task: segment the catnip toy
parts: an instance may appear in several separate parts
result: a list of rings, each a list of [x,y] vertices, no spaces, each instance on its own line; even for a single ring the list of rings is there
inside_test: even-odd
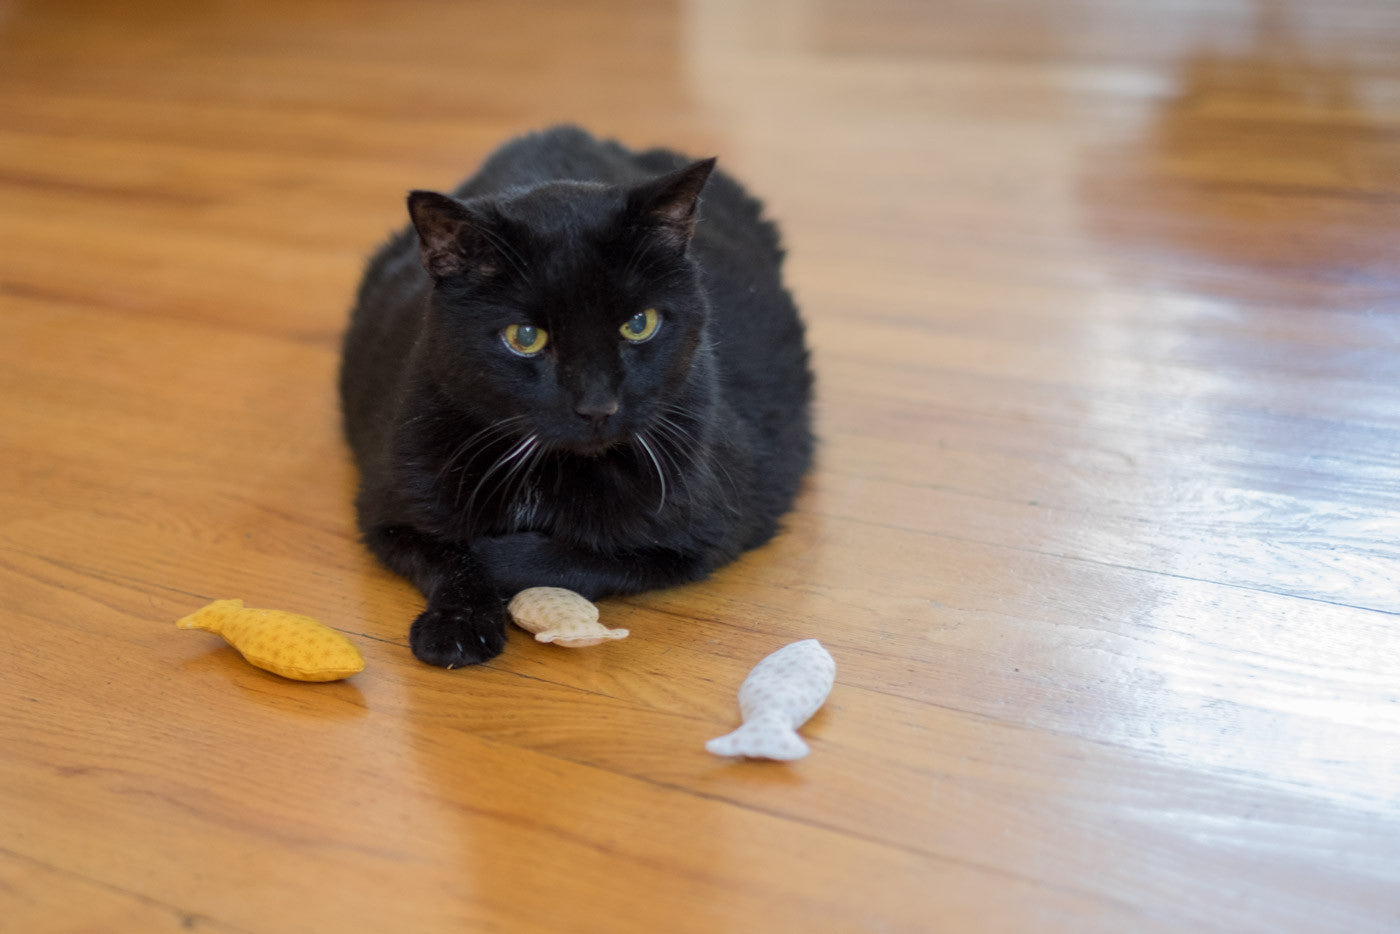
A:
[[[521,591],[509,602],[508,611],[517,625],[534,634],[537,641],[573,648],[596,645],[605,641],[626,638],[630,632],[626,629],[610,629],[600,624],[598,608],[581,595],[567,589],[552,587],[537,587]]]
[[[179,620],[176,625],[182,629],[199,629],[219,634],[253,665],[293,680],[320,682],[343,679],[364,669],[364,660],[357,648],[340,633],[308,617],[283,611],[246,608],[240,599],[216,601]]]
[[[754,667],[739,689],[739,702],[744,724],[732,732],[707,742],[706,749],[717,755],[794,761],[807,755],[810,750],[796,732],[824,703],[834,684],[835,661],[816,639],[808,639],[790,644],[767,656]]]

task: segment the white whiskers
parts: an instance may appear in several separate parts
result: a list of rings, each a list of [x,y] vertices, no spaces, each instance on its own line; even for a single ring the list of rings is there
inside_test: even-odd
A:
[[[444,462],[434,479],[434,487],[440,484],[452,470],[459,470],[460,474],[453,502],[454,509],[459,503],[468,468],[496,439],[505,437],[516,424],[524,419],[524,415],[517,415],[498,420],[464,439]],[[470,451],[470,456],[462,459]]]
[[[687,485],[693,491],[706,495],[716,503],[732,513],[739,513],[740,491],[732,475],[717,453],[704,450],[705,446],[691,429],[682,424],[678,419],[689,419],[689,414],[684,408],[669,402],[663,410],[654,416],[652,440],[664,456],[668,444],[674,456],[669,458],[677,467],[677,478],[686,475],[678,466],[684,461],[692,474],[704,475],[706,482]]]
[[[499,470],[509,467],[506,473],[494,485],[494,490],[502,491],[510,480],[528,459],[528,455],[532,454],[539,443],[537,434],[530,434],[521,439],[504,454],[497,457],[489,469],[482,474],[471,494],[464,509],[465,513],[470,516],[477,498],[487,483]]]
[[[655,511],[658,515],[665,505],[667,488],[665,473],[652,447],[647,441],[643,433],[639,432],[633,436],[640,445],[650,459],[654,466],[660,483],[660,500]]]

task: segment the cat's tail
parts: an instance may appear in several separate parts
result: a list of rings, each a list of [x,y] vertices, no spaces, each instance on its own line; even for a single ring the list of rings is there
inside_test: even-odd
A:
[[[788,761],[803,758],[810,752],[809,748],[785,718],[776,715],[768,716],[761,715],[748,721],[730,733],[706,742],[706,749],[715,755],[770,759]]]

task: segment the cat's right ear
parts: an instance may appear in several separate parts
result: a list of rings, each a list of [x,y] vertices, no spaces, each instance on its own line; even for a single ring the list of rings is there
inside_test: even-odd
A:
[[[421,257],[425,268],[436,280],[466,274],[485,280],[495,273],[498,263],[498,256],[488,237],[483,231],[486,222],[456,200],[434,192],[417,190],[410,193],[407,200],[408,210],[419,237]]]

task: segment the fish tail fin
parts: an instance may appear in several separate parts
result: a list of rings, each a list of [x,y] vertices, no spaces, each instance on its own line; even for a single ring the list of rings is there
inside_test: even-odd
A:
[[[760,718],[745,723],[730,733],[706,742],[706,749],[715,755],[770,759],[788,761],[803,758],[810,752],[809,747],[789,724],[778,719]]]
[[[244,605],[241,599],[226,599],[213,602],[180,619],[175,623],[179,629],[196,629],[209,630],[211,622],[223,611],[242,609]]]

